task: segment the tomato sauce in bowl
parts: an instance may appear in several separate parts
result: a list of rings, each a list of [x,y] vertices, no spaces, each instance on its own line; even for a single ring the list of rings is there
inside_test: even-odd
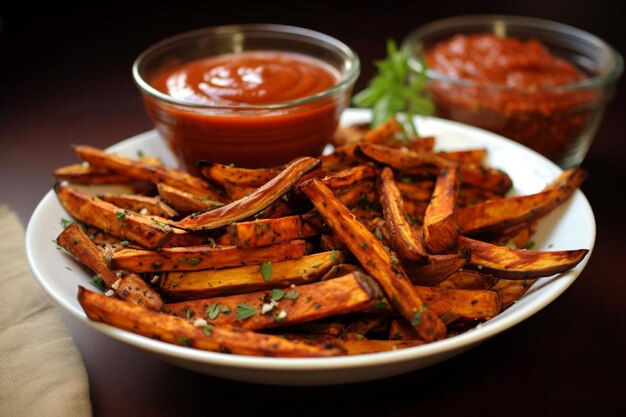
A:
[[[358,74],[358,58],[348,47],[324,35],[302,29],[273,25],[241,25],[230,34],[229,43],[236,42],[238,32],[257,49],[246,50],[246,44],[231,48],[213,48],[222,53],[208,51],[189,54],[187,46],[181,45],[163,53],[167,58],[153,57],[153,68],[143,71],[139,84],[147,110],[157,129],[184,167],[191,172],[197,172],[196,163],[203,160],[246,167],[277,166],[303,155],[318,156],[329,142],[338,124],[341,112],[348,105],[352,86]],[[225,37],[224,31],[210,29],[205,33],[183,37],[187,44],[196,42],[195,38]],[[191,55],[180,59],[179,54]],[[135,72],[136,81],[140,71]],[[177,40],[168,43],[180,44]]]
[[[483,128],[517,141],[537,151],[565,168],[581,164],[601,120],[604,108],[612,96],[617,78],[621,75],[623,64],[622,58],[614,49],[598,38],[581,30],[555,22],[519,16],[478,15],[455,17],[433,22],[415,30],[403,42],[410,48],[414,58],[412,66],[419,71],[425,66],[428,80],[427,91],[434,102],[438,116]]]

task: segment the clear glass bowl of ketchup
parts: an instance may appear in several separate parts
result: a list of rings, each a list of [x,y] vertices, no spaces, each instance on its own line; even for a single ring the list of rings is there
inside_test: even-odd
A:
[[[317,156],[331,140],[342,112],[348,105],[353,86],[360,72],[359,58],[349,46],[325,34],[298,27],[266,24],[247,24],[207,28],[178,35],[151,46],[138,57],[133,66],[133,77],[142,94],[147,112],[183,168],[196,173],[196,165],[201,160],[245,167],[263,167],[278,166],[302,155]]]
[[[403,45],[412,51],[412,67],[420,72],[425,67],[428,81],[427,92],[434,101],[437,116],[472,125],[492,131],[519,142],[546,156],[564,169],[578,165],[583,161],[599,125],[605,108],[614,93],[616,83],[623,71],[623,59],[617,51],[598,37],[576,28],[556,22],[519,16],[477,15],[448,18],[433,22],[416,29],[405,38]]]

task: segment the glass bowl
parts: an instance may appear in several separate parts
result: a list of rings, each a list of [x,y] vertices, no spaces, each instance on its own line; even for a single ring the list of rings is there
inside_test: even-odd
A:
[[[584,75],[584,79],[562,84],[524,86],[469,79],[461,72],[451,76],[447,69],[445,74],[429,65],[426,70],[427,92],[433,100],[438,116],[486,129],[517,141],[539,152],[564,168],[579,165],[583,160],[599,125],[605,108],[614,93],[616,83],[623,70],[623,60],[619,53],[604,41],[589,33],[567,25],[540,19],[516,16],[476,15],[449,18],[433,22],[418,28],[409,34],[403,42],[403,46],[410,48],[412,55],[411,67],[421,72],[429,52],[433,47],[458,35],[493,34],[499,38],[515,38],[522,41],[537,40],[554,56],[573,64]]]
[[[357,54],[345,44],[325,34],[293,26],[266,24],[248,24],[207,28],[182,34],[160,42],[144,51],[136,60],[133,66],[134,79],[143,97],[146,109],[156,128],[183,167],[197,174],[196,162],[203,160],[246,167],[277,166],[303,155],[318,156],[331,138],[338,124],[340,115],[348,103],[354,83],[359,74],[360,64]],[[198,103],[174,97],[152,86],[157,77],[182,65],[198,60],[250,51],[297,54],[322,63],[337,73],[335,84],[321,91],[283,101],[267,103],[221,102]]]

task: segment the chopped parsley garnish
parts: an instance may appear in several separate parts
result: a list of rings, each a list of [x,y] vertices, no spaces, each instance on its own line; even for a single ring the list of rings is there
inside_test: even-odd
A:
[[[121,240],[120,245],[125,246],[127,246],[131,243],[127,240],[123,240],[125,241],[122,241]]]
[[[270,228],[266,223],[262,223],[264,224],[261,224],[261,228],[263,232],[264,233],[268,233],[270,229]]]
[[[397,265],[399,263],[398,259],[394,256],[391,256],[391,261],[393,265]]]
[[[237,305],[236,316],[237,320],[245,320],[257,314],[258,310],[255,308],[245,303],[241,303]]]
[[[196,257],[192,258],[187,258],[186,262],[191,265],[198,265],[201,261],[201,259]]]
[[[208,304],[206,311],[207,316],[210,320],[214,320],[222,313],[227,313],[231,312],[229,307],[224,305],[220,305],[217,303],[213,303],[209,305]]]
[[[171,282],[170,286],[173,288],[177,287],[180,283],[180,280],[176,280],[176,281]]]
[[[415,327],[416,326],[417,326],[421,323],[422,319],[422,311],[420,310],[416,312],[411,322],[411,325]]]
[[[151,265],[152,269],[158,269],[162,267],[163,263],[158,261],[154,261],[156,262],[152,262]]]
[[[360,247],[363,248],[364,248],[368,247],[368,243],[364,241],[360,243]]]
[[[97,275],[92,276],[91,282],[94,286],[102,291],[106,290],[105,289],[105,287],[104,282],[100,276],[96,274]]]
[[[524,249],[530,250],[531,249],[535,246],[535,242],[533,241],[529,241],[529,243],[528,241],[524,247]],[[549,247],[551,247],[550,245]]]
[[[383,300],[379,300],[374,304],[374,308],[378,310],[388,309],[388,304]]]
[[[297,299],[299,297],[299,293],[296,291],[291,291],[287,293],[286,292],[285,298],[293,300]]]
[[[339,253],[339,251],[337,250],[333,250],[330,256],[330,258],[331,262],[335,262],[336,259]]]
[[[183,345],[187,347],[193,346],[192,345],[192,341],[190,338],[183,336],[176,336],[176,340]]]
[[[145,155],[143,151],[144,150],[138,149],[136,152],[137,158],[143,158]]]
[[[203,329],[204,334],[208,336],[212,336],[212,334],[213,326],[211,324],[207,324]]]
[[[208,237],[207,240],[209,244],[210,244],[212,248],[215,248],[217,245],[215,241],[212,237]]]
[[[270,262],[262,262],[260,266],[260,271],[265,281],[268,282],[270,281],[272,274],[272,263]]]
[[[128,211],[124,210],[122,210],[116,212],[116,217],[121,225],[124,226],[126,225],[125,219],[128,214]]]
[[[272,289],[270,293],[270,297],[273,298],[271,299],[278,302],[279,301],[285,296],[285,292],[283,290],[279,289]]]
[[[67,228],[72,222],[73,221],[63,218],[61,218],[60,223],[63,228]]]

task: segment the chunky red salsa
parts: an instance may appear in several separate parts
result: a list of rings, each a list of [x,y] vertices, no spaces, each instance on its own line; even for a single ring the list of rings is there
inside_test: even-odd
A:
[[[552,87],[569,84],[585,79],[586,75],[569,62],[551,54],[543,44],[533,39],[525,41],[513,38],[502,38],[490,33],[459,35],[442,42],[427,50],[426,61],[428,67],[452,79],[469,81],[468,83],[436,81],[431,84],[430,91],[437,106],[438,115],[487,129],[516,140],[559,162],[569,151],[592,115],[584,105],[594,99],[590,91],[560,91]]]

